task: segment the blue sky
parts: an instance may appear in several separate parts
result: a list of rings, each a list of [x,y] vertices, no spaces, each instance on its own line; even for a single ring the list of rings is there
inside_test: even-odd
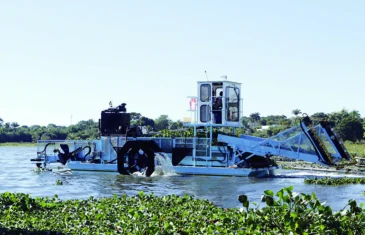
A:
[[[164,113],[175,121],[187,116],[188,102],[187,96],[196,95],[196,81],[205,80],[205,70],[210,80],[219,80],[222,75],[227,75],[228,79],[242,83],[244,116],[258,111],[263,117],[272,114],[292,116],[291,111],[297,108],[307,113],[339,111],[344,108],[359,111],[364,118],[365,60],[364,1],[211,1],[82,1],[19,1],[5,0],[0,2],[0,117],[6,122],[17,122],[21,125],[46,124],[69,125],[78,121],[91,119],[98,120],[101,110],[107,108],[110,100],[116,105],[125,102],[129,111],[139,112],[143,115],[153,119]]]

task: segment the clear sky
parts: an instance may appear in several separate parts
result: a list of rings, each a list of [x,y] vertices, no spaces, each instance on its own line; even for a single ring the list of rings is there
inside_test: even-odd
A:
[[[128,111],[139,112],[145,116],[153,119],[164,113],[174,121],[187,116],[188,102],[187,96],[196,95],[196,81],[205,80],[205,70],[210,80],[219,80],[222,75],[227,75],[228,79],[242,83],[243,108],[245,117],[256,111],[263,116],[272,114],[292,116],[291,111],[297,108],[309,114],[322,111],[327,113],[344,109],[357,110],[365,117],[365,1],[336,1],[332,0],[292,1],[246,1],[242,0],[234,1],[188,1],[123,1],[119,0],[101,1],[84,0],[72,1],[27,1],[1,0],[0,5],[0,117],[6,122],[17,122],[21,125],[46,125],[50,123],[67,126],[78,121],[91,119],[98,120],[101,110],[108,108],[109,100],[115,105],[126,102]]]

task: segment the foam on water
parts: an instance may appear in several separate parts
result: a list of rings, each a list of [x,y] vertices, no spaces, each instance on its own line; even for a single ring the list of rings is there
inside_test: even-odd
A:
[[[152,176],[160,175],[167,176],[171,176],[176,175],[175,171],[173,168],[173,166],[171,160],[168,155],[161,153],[157,153],[155,156],[155,170]]]
[[[56,174],[65,175],[67,175],[72,174],[72,170],[70,168],[66,167],[62,168],[54,169],[51,171]]]
[[[174,170],[173,167],[171,160],[167,154],[161,153],[156,153],[155,158],[155,169],[151,177],[160,176],[173,176],[177,175]],[[145,172],[144,172],[137,171],[133,173],[133,176],[139,177],[143,177],[145,176]]]
[[[59,164],[55,163],[51,163],[53,164],[48,164],[46,165],[46,169],[50,171],[55,174],[65,175],[70,174],[72,174],[72,170],[67,166],[60,163]]]

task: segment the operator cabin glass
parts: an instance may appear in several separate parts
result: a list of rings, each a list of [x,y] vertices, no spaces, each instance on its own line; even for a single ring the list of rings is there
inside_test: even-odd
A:
[[[211,85],[209,84],[202,84],[200,87],[200,102],[204,103],[208,103],[206,104],[202,104],[200,107],[200,121],[203,122],[207,122],[211,120],[211,107],[209,102],[211,101]]]
[[[227,121],[235,122],[239,121],[239,96],[239,89],[235,87],[227,86],[226,89],[226,105],[227,109],[226,118]]]

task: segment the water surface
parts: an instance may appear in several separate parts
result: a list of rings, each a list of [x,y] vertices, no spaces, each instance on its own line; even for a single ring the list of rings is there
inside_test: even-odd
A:
[[[269,189],[276,191],[288,186],[294,186],[294,192],[309,193],[315,192],[320,201],[326,201],[335,210],[340,210],[345,206],[349,199],[355,199],[360,203],[365,201],[365,196],[361,195],[365,189],[364,185],[325,186],[304,184],[304,177],[323,176],[342,176],[337,174],[306,171],[293,171],[283,170],[277,177],[268,178],[229,177],[207,176],[158,176],[147,178],[132,176],[123,176],[116,173],[86,172],[79,172],[75,171],[66,175],[50,172],[35,172],[35,165],[29,160],[36,157],[36,147],[10,147],[0,146],[0,193],[7,191],[25,193],[40,197],[58,195],[60,199],[85,199],[91,196],[98,197],[109,197],[115,194],[121,195],[123,194],[134,195],[141,191],[154,194],[159,196],[171,194],[182,195],[189,194],[200,198],[207,199],[222,207],[241,207],[236,197],[241,194],[246,194],[251,202],[259,202],[264,190]],[[61,180],[64,185],[56,185],[57,180]]]

